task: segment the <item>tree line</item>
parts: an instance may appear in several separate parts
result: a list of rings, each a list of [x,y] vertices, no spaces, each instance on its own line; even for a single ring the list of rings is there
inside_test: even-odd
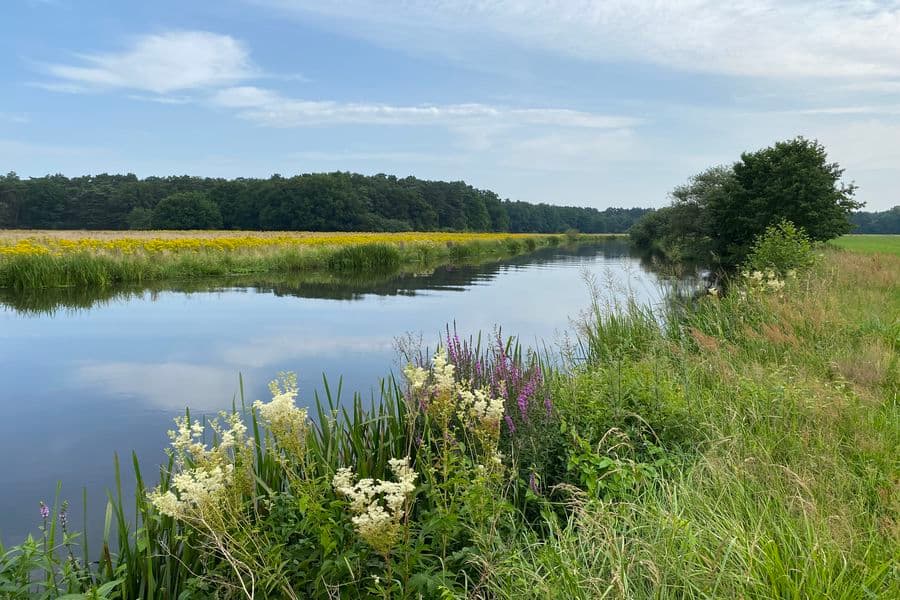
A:
[[[650,209],[624,208],[597,209],[503,200],[493,191],[477,189],[463,182],[426,181],[413,177],[399,178],[382,174],[372,176],[343,172],[332,172],[263,179],[226,179],[179,176],[139,178],[132,174],[106,174],[70,178],[59,174],[22,180],[14,172],[0,178],[0,228],[43,229],[208,229],[336,231],[394,231],[427,230],[526,232],[552,233],[573,229],[588,233],[623,233]]]
[[[852,233],[867,234],[900,234],[900,204],[886,211],[874,212],[865,212],[861,211],[853,213],[849,219],[854,227]]]

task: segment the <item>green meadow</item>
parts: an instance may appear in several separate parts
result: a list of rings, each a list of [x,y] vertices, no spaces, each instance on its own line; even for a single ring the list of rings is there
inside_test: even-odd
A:
[[[858,252],[870,254],[878,253],[891,254],[896,256],[900,256],[900,235],[856,234],[858,235],[846,235],[833,240],[829,243],[837,247]]]

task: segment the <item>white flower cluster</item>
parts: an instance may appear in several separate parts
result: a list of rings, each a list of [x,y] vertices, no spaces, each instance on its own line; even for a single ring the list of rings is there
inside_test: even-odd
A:
[[[202,513],[209,508],[217,505],[226,491],[233,472],[233,464],[208,468],[192,468],[173,475],[172,486],[177,494],[170,490],[163,493],[157,490],[150,494],[150,500],[160,513],[177,518],[182,518],[189,514]]]
[[[246,437],[247,428],[238,413],[219,413],[224,425],[220,424],[219,419],[212,419],[208,425],[216,435],[217,443],[210,449],[203,440],[206,428],[198,421],[190,422],[186,415],[174,419],[177,428],[168,432],[178,472],[173,474],[171,489],[164,492],[158,489],[149,494],[149,499],[159,512],[177,518],[183,518],[203,511],[219,502],[233,478],[234,467],[232,453],[246,448],[249,441]]]
[[[295,402],[298,394],[296,375],[292,374],[283,374],[282,379],[283,389],[279,387],[278,380],[271,382],[269,386],[273,396],[270,402],[265,403],[258,400],[253,404],[253,408],[258,411],[261,419],[268,427],[281,447],[294,454],[299,455],[304,445],[308,428],[308,412],[306,408],[298,407]]]
[[[765,271],[758,270],[751,272],[746,271],[742,274],[746,283],[751,290],[759,292],[769,292],[780,293],[785,286],[785,280],[779,278],[777,273],[772,268]],[[788,278],[792,278],[796,276],[796,272],[792,270],[787,273]]]
[[[502,398],[492,398],[485,389],[481,389],[469,390],[464,388],[458,389],[459,403],[459,416],[461,420],[466,421],[466,417],[470,417],[483,422],[491,424],[499,424],[504,415],[504,403]]]
[[[417,392],[425,390],[431,392],[434,396],[443,393],[452,393],[456,386],[455,375],[455,366],[449,362],[445,349],[440,346],[432,358],[432,367],[430,371],[410,364],[404,369],[404,373],[413,391]],[[433,382],[432,386],[426,386],[430,374]]]
[[[295,401],[297,394],[297,390],[290,390],[274,396],[267,404],[257,400],[253,405],[265,423],[274,431],[279,433],[306,432],[308,414],[306,409],[295,406]]]
[[[220,425],[219,419],[212,419],[208,424],[217,437],[217,444],[212,448],[208,448],[203,440],[205,428],[198,420],[189,423],[187,416],[178,417],[174,419],[177,429],[168,431],[177,466],[182,467],[189,461],[195,465],[225,464],[228,460],[228,451],[242,447],[250,441],[246,439],[247,428],[239,414],[222,412],[219,417],[223,420],[225,426]]]
[[[410,364],[403,370],[411,390],[416,393],[425,392],[433,402],[441,406],[449,404],[451,415],[454,409],[461,421],[468,423],[474,422],[490,425],[498,425],[504,414],[504,402],[502,397],[492,398],[487,389],[472,389],[471,383],[465,384],[456,382],[454,365],[448,361],[446,351],[440,347],[432,358],[432,365],[430,371]],[[429,377],[433,383],[428,386]],[[455,401],[456,407],[452,406]]]
[[[174,419],[177,430],[168,430],[168,435],[171,441],[171,445],[175,452],[176,462],[179,466],[184,464],[185,457],[197,457],[205,455],[208,451],[203,439],[204,427],[200,422],[196,420],[191,424],[187,416],[181,416]]]
[[[417,475],[410,466],[408,458],[389,460],[390,467],[397,481],[390,481],[366,478],[354,483],[355,475],[351,468],[340,468],[335,475],[332,483],[336,492],[350,500],[350,509],[354,514],[352,521],[359,536],[373,547],[382,552],[387,552],[396,541],[400,522],[404,514],[404,506],[410,495],[414,492]]]

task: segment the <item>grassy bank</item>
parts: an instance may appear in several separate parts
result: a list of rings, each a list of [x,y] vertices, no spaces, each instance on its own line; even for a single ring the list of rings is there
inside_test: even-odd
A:
[[[900,235],[858,234],[860,235],[846,235],[831,241],[830,244],[842,248],[856,252],[861,252],[870,254],[877,253],[893,254],[900,257]]]
[[[521,234],[435,233],[331,233],[185,232],[47,232],[9,231],[0,233],[0,287],[20,290],[42,288],[80,286],[103,287],[116,284],[268,273],[277,274],[316,271],[343,272],[393,272],[402,267],[425,267],[486,257],[519,254],[541,247],[589,237]]]
[[[109,536],[86,547],[55,516],[60,507],[47,507],[40,535],[18,548],[0,552],[0,588],[12,599],[93,590],[109,598],[848,598],[894,598],[899,596],[900,448],[900,295],[900,257],[828,251],[812,269],[778,280],[749,277],[733,282],[724,298],[714,294],[667,310],[665,327],[651,309],[630,303],[607,304],[599,291],[574,343],[558,355],[536,355],[498,339],[461,341],[449,330],[441,351],[430,355],[406,346],[402,362],[411,364],[398,381],[388,380],[371,407],[358,398],[344,408],[331,396],[313,401],[311,414],[298,407],[295,382],[288,376],[273,385],[273,398],[207,424],[181,420],[172,433],[171,459],[154,490],[139,475],[136,506],[124,506],[115,490],[108,505]]]

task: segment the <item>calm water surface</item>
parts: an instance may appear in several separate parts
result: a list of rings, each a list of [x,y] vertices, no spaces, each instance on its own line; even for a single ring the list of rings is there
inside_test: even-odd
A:
[[[112,486],[112,455],[117,452],[129,468],[132,449],[139,455],[146,480],[155,480],[154,467],[165,460],[166,432],[187,405],[197,414],[229,409],[238,392],[238,375],[243,375],[247,401],[267,397],[267,382],[284,369],[299,373],[302,401],[309,402],[325,374],[334,385],[342,375],[345,400],[356,391],[368,396],[381,378],[398,369],[393,340],[407,332],[422,335],[426,345],[434,346],[445,323],[456,321],[460,334],[490,333],[497,324],[526,344],[555,343],[589,301],[584,272],[625,285],[642,301],[658,301],[661,287],[658,277],[644,268],[622,240],[597,245],[551,249],[488,265],[438,269],[435,273],[367,283],[289,282],[241,287],[194,283],[193,290],[117,290],[101,296],[0,296],[0,457],[0,535],[5,543],[18,542],[38,525],[38,500],[52,501],[58,480],[62,485],[62,497],[73,501],[72,515],[80,522],[82,488],[87,488],[89,529],[96,534],[104,511],[106,490]]]

